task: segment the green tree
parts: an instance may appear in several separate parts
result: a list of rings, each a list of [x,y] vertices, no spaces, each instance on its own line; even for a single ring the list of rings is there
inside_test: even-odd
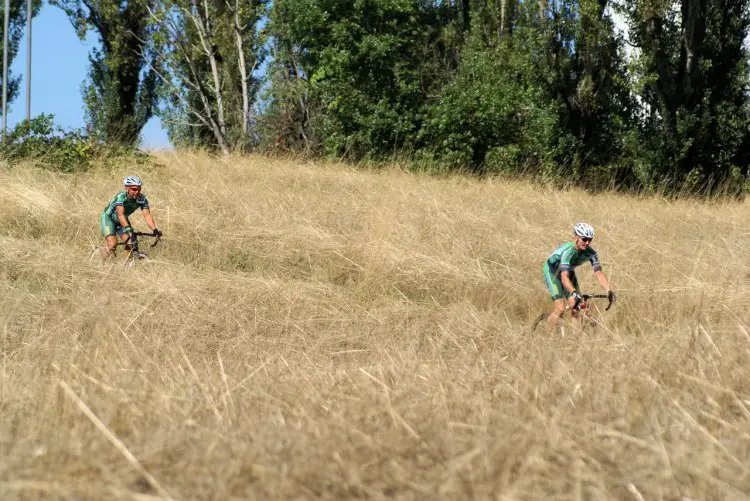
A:
[[[90,133],[107,143],[129,147],[137,144],[142,128],[153,115],[157,101],[158,79],[158,53],[148,51],[152,27],[149,10],[155,8],[158,0],[50,0],[50,3],[64,9],[82,41],[89,29],[95,30],[101,41],[101,49],[93,49],[89,57],[90,65],[88,82],[83,91],[83,95],[87,110],[87,120]]]
[[[558,105],[537,82],[538,72],[547,69],[539,64],[544,48],[544,41],[537,27],[517,26],[513,37],[486,43],[485,32],[476,25],[469,42],[462,50],[461,64],[454,79],[436,98],[428,109],[419,137],[419,145],[427,155],[452,168],[472,168],[476,170],[501,170],[507,172],[534,167],[552,160],[551,149],[555,143],[559,128]]]
[[[462,49],[461,63],[455,78],[433,102],[420,135],[422,147],[450,165],[487,170],[534,172],[575,182],[589,182],[592,167],[618,162],[623,150],[623,135],[631,124],[632,104],[629,96],[621,41],[615,35],[611,20],[607,14],[605,0],[594,0],[518,3],[508,0],[504,2],[477,4],[473,7],[471,31],[468,42]]]
[[[269,29],[274,42],[272,47],[271,88],[266,101],[266,117],[286,144],[332,155],[355,159],[386,156],[412,146],[427,97],[441,87],[451,63],[445,32],[456,8],[447,2],[436,3],[424,0],[276,0],[273,4]]]
[[[633,103],[628,82],[622,41],[615,33],[614,26],[608,10],[608,0],[578,0],[552,3],[549,8],[549,22],[544,25],[547,42],[547,66],[553,74],[553,79],[546,83],[551,96],[560,103],[560,127],[563,132],[559,139],[557,160],[565,177],[585,184],[589,183],[593,167],[618,164],[624,152],[624,137],[633,124]]]
[[[266,12],[268,0],[162,0],[153,13],[157,28],[153,41],[153,50],[162,53],[164,72],[161,76],[164,84],[164,108],[161,113],[173,144],[215,147],[226,153],[232,149],[245,149],[257,143],[255,125],[254,106],[260,83],[255,71],[265,58],[265,34],[258,27]]]
[[[748,54],[744,45],[750,19],[748,0],[683,0],[673,3],[656,0],[640,0],[622,5],[629,22],[632,44],[639,49],[639,56],[633,66],[635,88],[644,104],[640,129],[633,139],[633,154],[637,161],[635,172],[645,186],[652,189],[664,188],[706,193],[725,183],[739,189],[748,175],[750,119],[748,107]]]

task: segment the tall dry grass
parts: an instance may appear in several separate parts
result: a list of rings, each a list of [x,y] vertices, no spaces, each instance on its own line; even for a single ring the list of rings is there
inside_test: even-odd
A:
[[[256,157],[223,162],[201,155],[163,156],[158,167],[121,166],[117,171],[64,175],[30,169],[0,170],[0,500],[303,500],[332,499],[419,500],[737,500],[750,498],[750,212],[747,203],[703,203],[554,191],[517,182],[430,178],[392,170],[369,173],[334,165],[292,164]],[[605,316],[605,328],[564,336],[528,331],[534,316],[548,303],[540,269],[550,251],[569,238],[569,227],[579,219],[597,227],[596,247],[620,300]],[[152,251],[153,262],[134,271],[88,262],[91,246],[98,242],[97,217],[127,172],[142,175],[155,217],[167,238]],[[595,291],[593,275],[584,267],[578,275],[585,289]],[[137,213],[135,227],[146,229]]]

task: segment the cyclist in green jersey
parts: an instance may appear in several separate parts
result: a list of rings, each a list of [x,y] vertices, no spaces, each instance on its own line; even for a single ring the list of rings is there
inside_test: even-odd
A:
[[[127,242],[131,237],[133,231],[128,217],[136,210],[140,208],[146,223],[155,236],[159,237],[163,234],[158,228],[150,212],[149,204],[145,195],[141,193],[142,181],[138,176],[127,176],[124,180],[125,189],[119,192],[110,202],[100,217],[100,225],[101,231],[106,241],[106,246],[103,250],[107,257],[114,257],[119,237],[122,242]]]
[[[594,235],[594,228],[586,223],[580,222],[574,226],[574,240],[558,247],[546,261],[544,265],[544,275],[546,283],[554,304],[554,309],[547,319],[547,324],[550,329],[555,326],[565,311],[566,307],[573,308],[581,299],[578,289],[578,284],[575,274],[575,268],[588,260],[592,265],[595,275],[601,286],[608,294],[610,301],[614,301],[615,294],[601,268],[597,253],[590,245]],[[577,312],[572,310],[573,317],[577,317]]]

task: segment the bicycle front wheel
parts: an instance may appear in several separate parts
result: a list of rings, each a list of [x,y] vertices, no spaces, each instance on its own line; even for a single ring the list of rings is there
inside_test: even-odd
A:
[[[88,261],[91,266],[96,266],[104,264],[107,262],[109,256],[109,252],[107,248],[102,246],[93,246],[93,248]]]
[[[134,269],[138,266],[148,263],[150,259],[146,253],[142,252],[130,252],[127,256],[123,266],[127,269]]]
[[[536,318],[533,323],[531,329],[532,332],[536,331],[538,327],[544,323],[548,317],[549,315],[546,311],[542,311]]]

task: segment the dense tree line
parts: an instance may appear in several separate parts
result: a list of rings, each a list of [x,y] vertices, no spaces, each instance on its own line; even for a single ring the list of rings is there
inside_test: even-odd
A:
[[[747,189],[750,137],[747,38],[750,0],[534,0],[204,0],[50,0],[65,10],[82,35],[89,29],[97,30],[102,46],[91,54],[90,78],[85,90],[91,130],[106,141],[133,144],[151,114],[160,114],[174,144],[227,151],[291,151],[358,161],[408,158],[417,164],[442,169],[530,176],[586,186],[674,192],[709,193],[721,188],[737,192]]]

